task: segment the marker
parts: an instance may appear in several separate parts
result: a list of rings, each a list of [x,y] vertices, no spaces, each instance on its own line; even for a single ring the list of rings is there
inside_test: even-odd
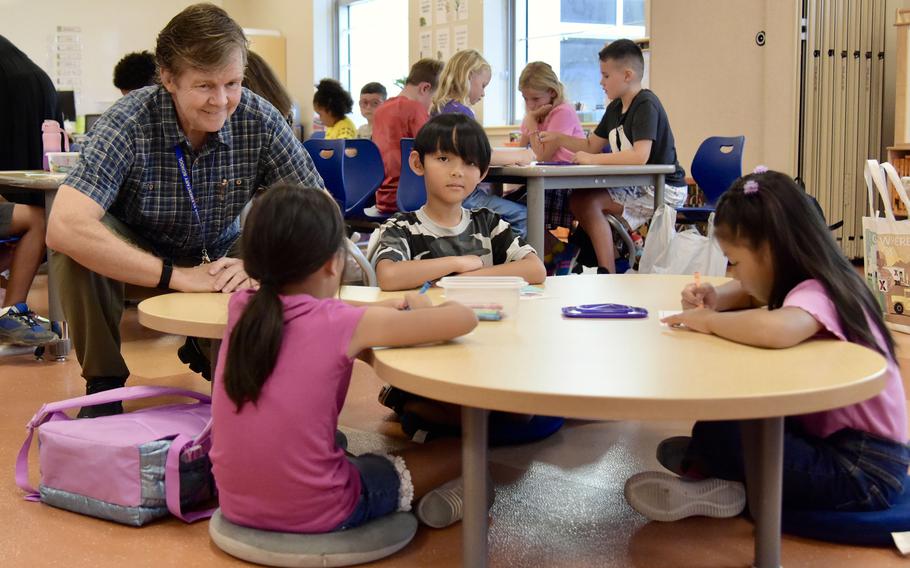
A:
[[[418,293],[420,294],[424,294],[430,289],[432,285],[432,281],[426,281],[420,289]]]
[[[701,286],[701,276],[699,271],[694,271],[694,279],[696,287],[696,294]],[[704,304],[703,299],[699,299],[699,308],[704,308]]]

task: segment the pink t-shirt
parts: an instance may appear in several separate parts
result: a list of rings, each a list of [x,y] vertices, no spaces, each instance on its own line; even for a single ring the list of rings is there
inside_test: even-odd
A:
[[[889,357],[886,373],[886,386],[877,396],[862,402],[833,410],[800,416],[800,419],[809,434],[824,438],[844,428],[852,428],[903,443],[907,442],[907,414],[906,401],[900,371],[896,362]],[[784,300],[783,306],[800,308],[812,315],[824,328],[823,335],[832,335],[841,340],[846,340],[834,304],[818,280],[806,280],[791,290]],[[871,327],[880,349],[885,349],[883,338],[877,328]]]
[[[571,105],[564,102],[552,109],[547,115],[539,127],[539,131],[552,131],[562,133],[574,137],[583,138],[585,137],[583,129],[576,113]],[[556,152],[551,159],[553,161],[571,161],[575,153],[561,147]],[[521,127],[521,132],[524,136],[530,134],[523,121]]]
[[[264,384],[256,405],[247,402],[239,413],[224,389],[224,372],[230,334],[252,296],[250,290],[233,294],[229,304],[228,324],[219,356],[213,388],[213,445],[210,455],[219,492],[220,508],[227,519],[241,525],[284,532],[317,533],[333,530],[351,514],[359,497],[361,484],[358,471],[334,442],[338,419],[349,385],[353,361],[347,354],[350,340],[365,310],[334,299],[316,299],[307,295],[281,296],[284,307],[284,326],[282,343],[275,368]]]

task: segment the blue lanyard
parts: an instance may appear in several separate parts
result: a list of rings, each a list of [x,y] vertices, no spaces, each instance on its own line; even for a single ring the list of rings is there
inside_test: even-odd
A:
[[[205,227],[202,221],[194,195],[190,178],[186,165],[183,151],[178,143],[174,149],[178,165],[184,184],[186,190],[189,197],[193,213],[200,228],[202,237],[202,263],[210,263],[211,260],[208,254],[205,242]]]

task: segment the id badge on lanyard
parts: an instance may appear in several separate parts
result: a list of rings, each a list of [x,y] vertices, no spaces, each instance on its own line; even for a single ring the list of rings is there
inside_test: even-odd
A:
[[[184,186],[188,195],[194,216],[200,228],[202,239],[202,262],[206,264],[211,262],[207,249],[205,239],[205,227],[202,221],[194,194],[183,151],[178,143],[174,148],[174,150],[181,176],[183,180]]]

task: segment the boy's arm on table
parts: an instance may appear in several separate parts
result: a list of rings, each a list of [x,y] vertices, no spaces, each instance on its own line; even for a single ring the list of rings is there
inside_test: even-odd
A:
[[[583,151],[577,152],[574,159],[575,163],[582,165],[642,165],[646,164],[650,156],[653,140],[639,140],[634,143],[632,148],[618,152],[607,153]]]
[[[527,255],[519,260],[480,269],[465,273],[464,276],[515,276],[524,278],[530,284],[541,284],[546,278],[546,269],[543,263],[537,255],[532,253]]]
[[[385,259],[379,261],[376,268],[377,278],[380,288],[384,290],[407,290],[416,288],[428,281],[436,280],[453,273],[469,272],[483,266],[479,256],[467,255],[420,260],[408,260],[396,261]]]
[[[608,140],[593,133],[589,134],[587,138],[578,138],[556,131],[544,131],[539,133],[539,141],[546,144],[553,143],[558,147],[561,147],[573,152],[600,153],[607,144]]]

